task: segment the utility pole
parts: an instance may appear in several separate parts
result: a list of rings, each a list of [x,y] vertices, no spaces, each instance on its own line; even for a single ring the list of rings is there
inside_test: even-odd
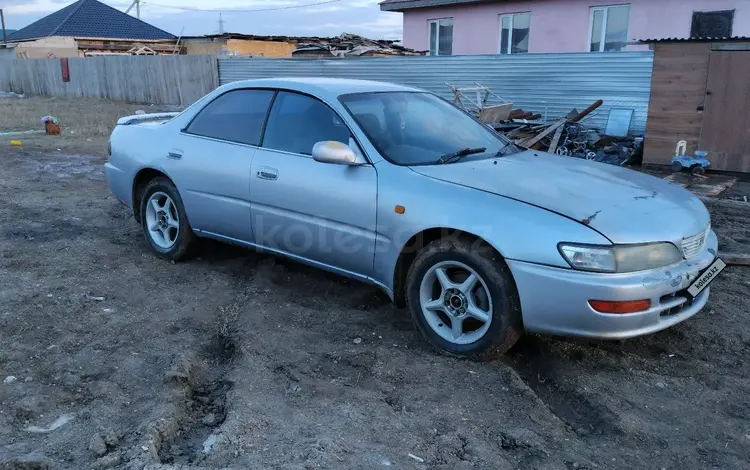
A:
[[[222,17],[222,13],[219,13],[219,22],[218,20],[219,26],[219,34],[224,34],[224,21]]]
[[[126,14],[130,12],[135,5],[136,8],[136,15],[139,20],[140,18],[140,1],[142,0],[134,0],[132,4],[127,8],[125,12]]]
[[[7,38],[3,11],[4,10],[0,9],[0,21],[2,28],[2,35],[3,43],[7,43]]]

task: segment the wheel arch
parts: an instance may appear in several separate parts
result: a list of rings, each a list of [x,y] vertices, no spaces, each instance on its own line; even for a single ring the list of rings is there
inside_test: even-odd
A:
[[[171,180],[167,174],[160,170],[146,166],[137,172],[134,178],[132,188],[132,202],[134,217],[140,224],[140,201],[142,193],[149,183],[156,178],[163,177]]]
[[[504,257],[501,251],[491,243],[484,238],[468,231],[446,227],[432,227],[434,228],[425,229],[413,235],[402,247],[396,262],[393,277],[393,299],[395,304],[400,307],[406,306],[405,295],[406,276],[411,265],[419,252],[430,243],[438,239],[453,238],[468,240],[494,251],[502,260]]]

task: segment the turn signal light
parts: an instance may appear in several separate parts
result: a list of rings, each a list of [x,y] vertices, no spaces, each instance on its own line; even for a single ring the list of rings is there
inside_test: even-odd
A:
[[[601,313],[624,314],[639,312],[648,310],[651,305],[650,299],[642,299],[644,300],[626,301],[613,301],[589,300],[589,303],[593,309]]]

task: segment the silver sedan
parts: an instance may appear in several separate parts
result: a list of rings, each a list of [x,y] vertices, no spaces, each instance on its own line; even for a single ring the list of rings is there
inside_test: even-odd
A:
[[[173,260],[185,260],[194,252],[197,238],[210,238],[268,251],[379,286],[399,305],[407,305],[418,329],[430,343],[443,351],[459,356],[500,354],[509,349],[524,331],[601,338],[624,338],[656,332],[691,317],[707,303],[708,285],[722,268],[708,213],[701,201],[679,186],[627,169],[520,148],[434,94],[393,84],[348,80],[300,78],[244,81],[222,86],[179,114],[140,115],[121,118],[111,137],[107,176],[112,192],[133,211],[153,252]]]

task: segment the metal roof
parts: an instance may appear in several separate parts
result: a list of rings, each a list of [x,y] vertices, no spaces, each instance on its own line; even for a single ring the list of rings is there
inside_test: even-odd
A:
[[[730,37],[701,37],[679,38],[674,37],[672,38],[663,38],[641,39],[637,40],[637,42],[644,43],[652,43],[675,42],[701,42],[724,41],[746,41],[750,40],[750,37],[742,36],[734,36]]]
[[[8,41],[16,42],[54,36],[69,36],[83,38],[96,38],[157,40],[176,39],[173,35],[96,0],[80,0],[19,30],[8,36]]]
[[[380,3],[380,9],[383,11],[401,11],[416,8],[420,8],[442,6],[473,3],[479,3],[486,0],[385,0]]]

